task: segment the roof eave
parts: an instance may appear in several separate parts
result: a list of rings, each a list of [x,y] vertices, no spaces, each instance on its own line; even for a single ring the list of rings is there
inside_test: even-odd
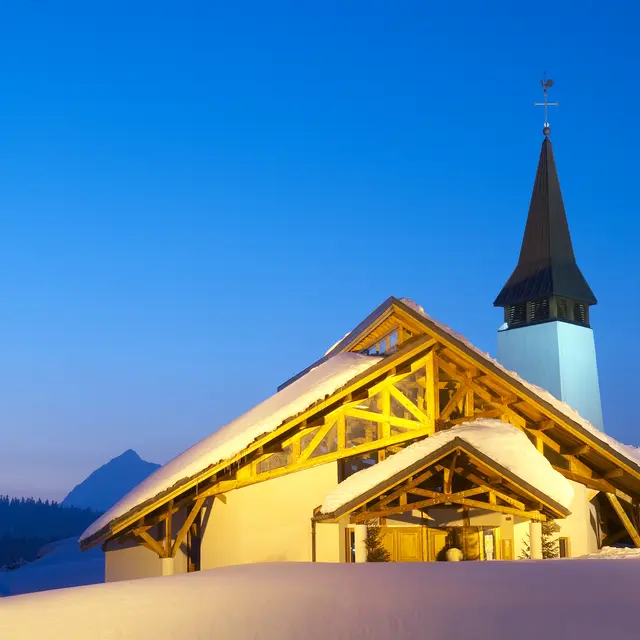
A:
[[[485,454],[462,438],[457,436],[436,450],[359,495],[332,512],[325,514],[318,513],[313,516],[314,521],[319,522],[335,521],[347,515],[388,489],[392,488],[419,471],[431,466],[444,457],[458,449],[480,460],[486,465],[507,478],[515,485],[536,497],[549,511],[557,517],[566,517],[571,514],[571,511],[546,494],[541,490],[524,480],[519,476]]]

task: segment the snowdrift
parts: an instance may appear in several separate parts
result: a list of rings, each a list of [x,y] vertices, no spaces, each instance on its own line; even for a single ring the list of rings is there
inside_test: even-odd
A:
[[[579,638],[583,640],[639,638],[637,610],[640,603],[640,563],[636,560],[548,560],[544,561],[392,564],[324,564],[302,563],[249,565],[216,569],[199,573],[76,588],[0,599],[0,638],[27,640],[45,638],[71,640],[200,638],[279,640],[361,639],[374,640],[436,640],[501,639]]]
[[[83,553],[79,548],[77,538],[69,538],[48,545],[48,552],[37,560],[17,570],[5,572],[0,572],[0,597],[31,593],[48,590],[102,583],[105,575],[105,557],[100,546]],[[4,636],[0,634],[0,638],[4,640]]]

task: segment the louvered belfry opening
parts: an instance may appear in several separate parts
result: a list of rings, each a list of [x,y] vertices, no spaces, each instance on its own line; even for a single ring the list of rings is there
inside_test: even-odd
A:
[[[562,321],[583,326],[589,327],[589,307],[584,303],[556,296],[548,298],[543,298],[533,301],[522,302],[505,307],[505,321],[509,328],[513,328],[552,321]]]
[[[598,303],[578,266],[575,257],[550,139],[545,135],[541,150],[523,239],[517,266],[497,297],[493,305],[505,308],[505,321],[510,328],[559,320],[589,327],[589,307]]]

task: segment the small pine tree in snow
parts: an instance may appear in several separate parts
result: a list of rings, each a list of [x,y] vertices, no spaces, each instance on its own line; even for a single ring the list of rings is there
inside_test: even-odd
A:
[[[554,538],[555,534],[561,530],[559,526],[554,520],[550,520],[542,522],[542,557],[545,559],[555,558],[559,557],[559,544],[557,538]]]
[[[389,562],[391,558],[389,551],[384,546],[382,542],[382,534],[379,522],[378,520],[372,520],[366,523],[366,533],[365,544],[367,552],[366,562]]]
[[[560,530],[560,526],[554,521],[550,520],[542,522],[541,531],[541,536],[542,558],[547,559],[555,558],[559,557],[559,544],[557,538],[553,538]],[[518,559],[531,559],[530,535],[526,534],[523,539],[522,549]]]
[[[527,533],[522,540],[522,549],[518,558],[521,559],[531,559],[530,537]]]

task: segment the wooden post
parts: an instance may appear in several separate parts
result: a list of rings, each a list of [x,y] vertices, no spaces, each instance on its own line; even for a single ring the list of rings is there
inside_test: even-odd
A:
[[[427,414],[431,421],[430,425],[435,433],[435,426],[440,416],[439,399],[439,385],[438,366],[436,360],[434,349],[432,348],[427,355],[426,360],[426,402]]]

